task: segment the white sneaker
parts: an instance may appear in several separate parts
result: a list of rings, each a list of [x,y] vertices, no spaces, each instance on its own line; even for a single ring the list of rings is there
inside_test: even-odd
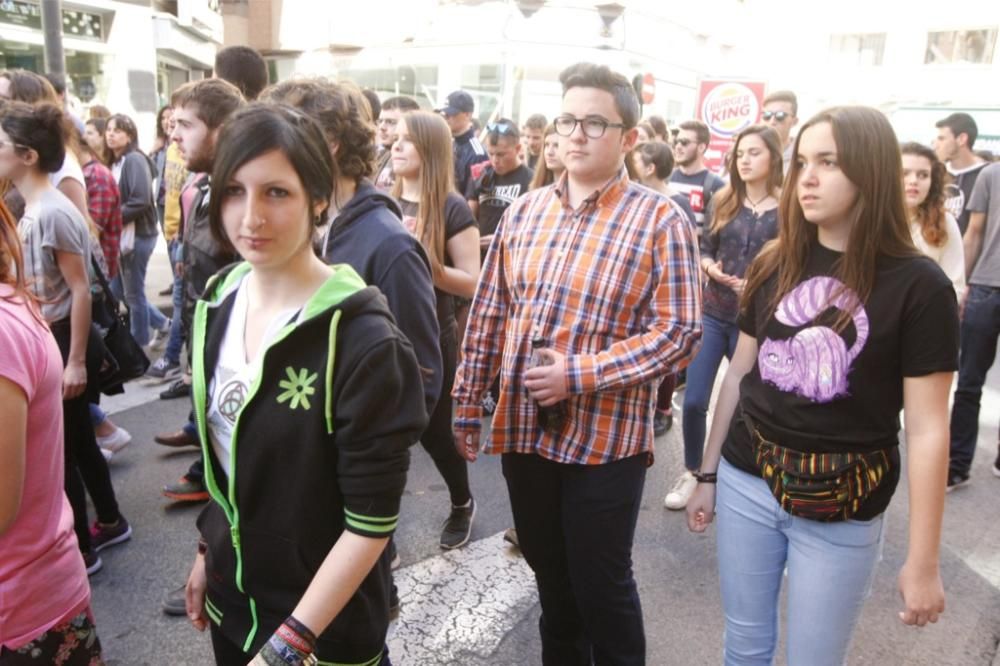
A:
[[[122,428],[116,426],[114,432],[107,436],[99,436],[96,438],[100,449],[115,453],[119,451],[131,442],[131,436],[129,432]]]
[[[148,345],[150,351],[158,352],[164,349],[169,339],[171,324],[171,320],[168,320],[162,329],[153,329],[153,334]]]
[[[685,471],[677,480],[670,491],[666,496],[664,500],[664,504],[667,509],[676,510],[684,509],[695,489],[697,485],[697,481],[690,471]]]
[[[100,447],[100,451],[106,462],[110,462],[114,454],[113,452],[107,449],[101,448]]]

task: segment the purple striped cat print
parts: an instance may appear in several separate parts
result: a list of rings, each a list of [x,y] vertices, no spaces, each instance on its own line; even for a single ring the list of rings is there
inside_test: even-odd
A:
[[[825,403],[848,394],[848,376],[851,364],[864,347],[869,335],[869,320],[862,304],[856,294],[833,277],[814,277],[802,283],[783,298],[775,311],[776,319],[787,326],[805,326],[830,307],[851,313],[856,335],[854,344],[848,349],[844,339],[831,328],[824,326],[810,326],[799,331],[791,339],[775,340],[766,337],[758,353],[758,363],[762,379],[783,391],[791,392],[816,402]]]

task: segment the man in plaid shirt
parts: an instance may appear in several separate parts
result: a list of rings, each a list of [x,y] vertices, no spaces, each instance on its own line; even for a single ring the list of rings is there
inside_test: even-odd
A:
[[[90,159],[82,167],[87,190],[87,202],[89,214],[100,231],[100,245],[103,252],[108,271],[107,279],[111,280],[119,273],[120,239],[122,231],[122,222],[120,196],[118,188],[111,171],[91,154],[87,154]]]
[[[521,550],[536,576],[542,610],[540,626],[544,664],[645,664],[645,645],[641,609],[631,566],[631,550],[652,443],[656,390],[659,378],[687,366],[702,335],[697,241],[682,212],[666,197],[630,182],[623,164],[637,138],[638,104],[629,80],[603,66],[580,63],[562,72],[562,114],[554,120],[566,173],[555,185],[530,192],[513,203],[502,218],[482,271],[465,336],[463,359],[454,385],[456,444],[468,460],[474,460],[480,439],[481,399],[499,369],[502,384],[486,452],[500,453]],[[566,411],[561,426],[540,426],[539,407],[560,406]],[[532,338],[545,338],[547,364],[531,368]]]

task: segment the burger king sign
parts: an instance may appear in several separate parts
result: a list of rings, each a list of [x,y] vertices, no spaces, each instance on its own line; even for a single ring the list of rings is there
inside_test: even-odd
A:
[[[724,170],[724,158],[734,136],[747,127],[759,121],[765,85],[763,82],[752,82],[725,80],[702,80],[699,87],[698,109],[699,119],[707,125],[712,135],[711,143],[705,155],[706,166],[714,172],[718,173]]]

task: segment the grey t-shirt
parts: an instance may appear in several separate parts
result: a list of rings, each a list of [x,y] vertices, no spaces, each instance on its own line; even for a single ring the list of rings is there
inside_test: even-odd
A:
[[[967,211],[986,213],[986,219],[982,247],[968,283],[994,287],[1000,287],[1000,162],[985,167],[979,174],[967,207]]]
[[[69,199],[56,189],[49,187],[36,203],[27,206],[18,226],[23,249],[25,277],[28,285],[41,300],[41,314],[49,323],[70,317],[72,296],[68,285],[59,268],[56,257],[56,251],[80,255],[84,258],[86,271],[90,271],[90,249],[86,224],[82,216]]]

